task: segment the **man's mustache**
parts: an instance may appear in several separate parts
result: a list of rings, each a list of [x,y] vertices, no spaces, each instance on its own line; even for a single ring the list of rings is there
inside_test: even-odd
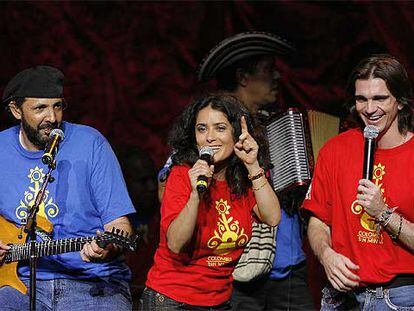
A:
[[[39,125],[38,130],[46,129],[50,129],[51,130],[59,128],[59,126],[58,122],[50,123],[48,121],[48,123],[41,125]]]

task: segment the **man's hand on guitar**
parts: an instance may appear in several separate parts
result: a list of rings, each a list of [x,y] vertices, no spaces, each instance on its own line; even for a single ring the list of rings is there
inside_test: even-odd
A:
[[[80,253],[82,259],[87,262],[108,261],[113,259],[122,253],[122,247],[120,247],[111,243],[102,248],[95,242],[97,241],[93,241],[90,243],[85,244]],[[132,228],[128,218],[126,216],[122,216],[104,225],[105,231],[110,231],[114,228],[120,229],[123,233],[127,233],[131,234]],[[96,235],[100,236],[101,234],[98,230]]]
[[[3,264],[7,250],[11,249],[10,248],[9,246],[5,244],[1,241],[0,242],[0,267]]]
[[[116,246],[112,244],[113,243],[107,245],[103,248],[100,247],[94,239],[91,243],[87,243],[85,244],[80,252],[81,257],[84,261],[89,262],[98,262],[112,259],[116,256],[113,254],[118,252]],[[97,231],[97,236],[101,235],[101,231]]]

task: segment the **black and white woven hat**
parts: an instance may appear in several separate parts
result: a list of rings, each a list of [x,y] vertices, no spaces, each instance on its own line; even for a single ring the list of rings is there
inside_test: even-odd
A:
[[[228,38],[222,41],[209,51],[208,55],[201,62],[197,70],[197,77],[200,82],[207,81],[215,76],[222,69],[242,59],[253,56],[264,55],[282,55],[290,53],[294,51],[293,46],[285,40],[271,33],[265,32],[243,32]]]

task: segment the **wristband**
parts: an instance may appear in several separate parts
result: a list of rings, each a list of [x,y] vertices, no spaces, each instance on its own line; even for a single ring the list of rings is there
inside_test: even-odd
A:
[[[400,218],[398,231],[396,235],[394,235],[390,233],[390,235],[391,239],[395,242],[397,242],[398,239],[401,233],[403,221],[403,217],[400,215],[399,214]]]
[[[267,183],[267,179],[263,184],[255,188],[256,187],[251,188],[255,191],[257,191],[264,187]]]
[[[387,223],[388,225],[389,219],[394,212],[398,207],[390,208],[389,209],[387,205],[387,207],[376,220],[376,221],[385,227],[385,223]]]
[[[260,170],[254,175],[252,177],[249,173],[248,178],[248,179],[252,181],[258,179],[263,176],[264,176],[264,170],[261,166]]]

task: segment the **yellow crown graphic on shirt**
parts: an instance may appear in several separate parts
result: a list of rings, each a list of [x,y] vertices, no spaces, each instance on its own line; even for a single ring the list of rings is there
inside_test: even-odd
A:
[[[360,224],[363,229],[358,231],[357,237],[358,241],[366,243],[383,244],[383,237],[381,232],[377,232],[375,218],[369,215],[364,209],[364,207],[359,204],[357,199],[351,204],[351,211],[356,215],[360,215]],[[386,202],[385,191],[382,181],[384,175],[386,174],[385,169],[386,169],[385,165],[379,163],[376,165],[374,165],[373,174],[373,181],[380,190],[383,195],[384,202]]]
[[[217,212],[219,216],[217,223],[217,228],[214,232],[214,236],[210,238],[206,245],[210,248],[213,249],[215,254],[226,254],[230,252],[236,248],[241,247],[247,243],[248,239],[247,235],[244,232],[244,228],[240,228],[239,221],[234,219],[230,214],[231,205],[230,207],[226,200],[221,199],[215,202],[215,207]]]
[[[352,204],[351,209],[354,214],[361,214],[362,212],[361,219],[361,225],[367,230],[371,231],[375,231],[375,219],[369,215],[365,212],[363,206],[362,206],[355,200]],[[375,185],[379,187],[382,193],[383,195],[385,191],[382,182],[381,182],[385,173],[385,166],[380,163],[377,164],[379,165],[374,165],[373,174],[373,181]],[[385,203],[386,199],[384,196],[384,201]]]
[[[24,193],[24,199],[20,200],[19,205],[16,209],[16,217],[21,220],[22,223],[25,223],[28,211],[31,209],[35,202],[36,197],[41,188],[43,182],[46,175],[43,171],[43,169],[37,166],[33,169],[30,169],[27,177],[30,181],[33,186],[29,186],[28,189]],[[38,215],[46,219],[52,218],[59,214],[59,210],[58,206],[54,202],[53,198],[49,197],[49,192],[50,191],[46,190],[42,202],[40,203]]]

